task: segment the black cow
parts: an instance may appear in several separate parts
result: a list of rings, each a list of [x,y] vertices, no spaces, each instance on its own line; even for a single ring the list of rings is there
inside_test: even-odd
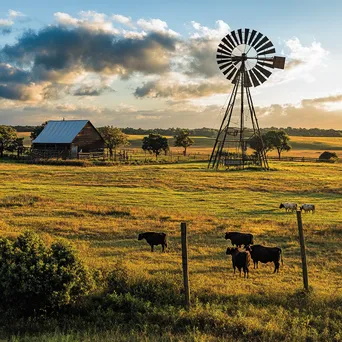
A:
[[[226,240],[229,239],[231,240],[232,245],[240,246],[243,245],[245,246],[253,244],[253,235],[251,234],[236,232],[226,232],[225,237]]]
[[[254,245],[252,246],[246,246],[246,250],[250,252],[254,264],[254,268],[258,268],[258,263],[259,261],[263,263],[273,262],[275,266],[274,272],[272,273],[279,272],[280,260],[280,258],[283,266],[282,250],[278,247],[267,247],[260,245]]]
[[[237,266],[241,277],[241,270],[243,270],[244,274],[244,278],[248,278],[249,274],[249,270],[250,260],[251,257],[249,251],[238,250],[240,249],[238,248],[230,248],[228,247],[226,251],[227,256],[228,255],[232,255],[232,261],[234,272],[235,275],[235,270]]]
[[[157,245],[162,245],[162,251],[163,253],[166,246],[167,248],[167,241],[166,234],[164,233],[150,232],[146,232],[138,235],[138,240],[140,240],[145,239],[147,242],[151,247],[151,252],[155,251],[154,250],[154,246]]]

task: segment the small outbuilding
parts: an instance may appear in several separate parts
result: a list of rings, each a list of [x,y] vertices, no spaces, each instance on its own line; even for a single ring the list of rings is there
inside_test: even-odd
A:
[[[76,158],[81,153],[85,153],[104,152],[105,142],[101,135],[89,120],[63,120],[59,121],[49,121],[42,131],[35,140],[32,141],[32,149],[33,153],[42,157],[51,157]]]

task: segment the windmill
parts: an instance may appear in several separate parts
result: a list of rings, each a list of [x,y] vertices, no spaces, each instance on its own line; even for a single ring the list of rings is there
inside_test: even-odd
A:
[[[273,44],[268,37],[254,30],[251,30],[246,28],[231,32],[222,39],[218,47],[216,57],[219,68],[223,73],[227,79],[231,81],[234,86],[221,124],[218,132],[208,166],[210,168],[217,169],[222,162],[227,166],[243,167],[253,161],[247,157],[247,144],[252,139],[256,140],[259,147],[256,152],[257,156],[256,161],[261,167],[267,170],[269,168],[266,153],[252,99],[250,89],[252,87],[256,87],[262,84],[269,78],[272,73],[271,69],[284,69],[285,63],[285,57],[274,56],[276,51]],[[250,130],[245,126],[250,123]]]

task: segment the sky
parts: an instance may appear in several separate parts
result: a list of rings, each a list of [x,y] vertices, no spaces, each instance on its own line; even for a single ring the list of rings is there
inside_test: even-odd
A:
[[[218,127],[232,86],[216,65],[216,51],[221,39],[231,31],[241,28],[252,28],[268,36],[275,46],[277,55],[286,57],[285,70],[275,70],[265,84],[251,90],[260,126],[323,128],[342,129],[342,47],[339,41],[342,31],[342,2],[329,0],[323,1],[310,0],[277,2],[246,0],[242,2],[226,0],[210,1],[120,1],[39,1],[0,1],[0,124],[17,125],[36,125],[48,120],[69,119],[90,119],[96,126],[111,125],[119,127],[152,128],[182,127],[187,128]]]

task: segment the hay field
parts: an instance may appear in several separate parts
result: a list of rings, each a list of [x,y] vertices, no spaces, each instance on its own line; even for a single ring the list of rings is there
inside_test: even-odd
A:
[[[328,341],[329,336],[340,342],[342,338],[341,322],[342,284],[341,266],[342,248],[342,213],[341,209],[342,187],[342,164],[283,163],[270,165],[274,169],[269,172],[244,171],[240,172],[214,172],[206,170],[206,164],[103,167],[63,167],[41,166],[0,163],[0,235],[12,237],[27,229],[37,231],[49,242],[61,237],[73,242],[88,265],[93,268],[111,269],[118,260],[123,260],[132,274],[181,275],[180,221],[189,222],[189,236],[190,277],[193,300],[200,305],[207,305],[207,313],[229,323],[233,314],[238,315],[235,322],[251,332],[262,331],[270,338],[277,336],[283,340],[305,340],[307,336],[319,336]],[[228,230],[254,233],[255,242],[283,248],[284,264],[279,274],[273,275],[271,265],[264,265],[257,270],[251,270],[250,279],[246,280],[232,274],[231,261],[224,253],[228,244],[223,235]],[[318,207],[315,214],[302,214],[308,251],[309,280],[313,291],[312,301],[318,311],[303,308],[297,292],[302,288],[300,254],[297,234],[296,215],[278,210],[281,201],[294,201],[298,203],[313,203]],[[137,233],[150,230],[163,231],[169,235],[169,248],[167,253],[150,253],[147,243],[137,240]],[[214,339],[215,333],[203,335],[198,331],[203,341]]]

